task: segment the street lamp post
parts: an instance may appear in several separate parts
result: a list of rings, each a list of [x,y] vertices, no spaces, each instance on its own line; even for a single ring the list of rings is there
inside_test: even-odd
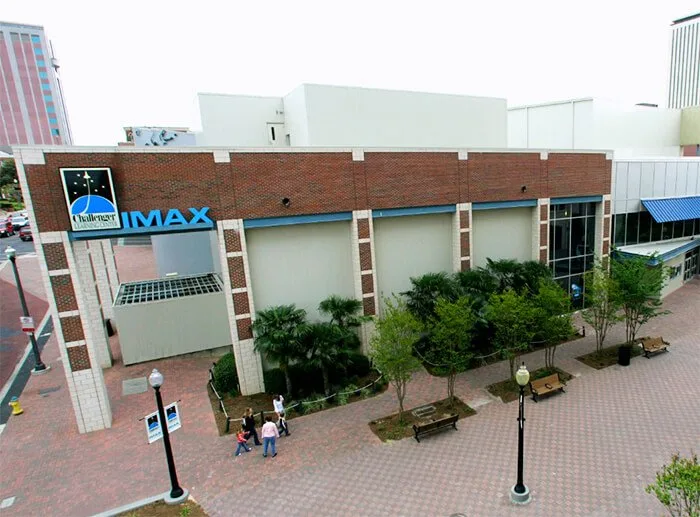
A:
[[[530,375],[523,361],[515,376],[516,381],[520,388],[519,399],[519,412],[518,423],[519,427],[518,450],[518,464],[517,483],[511,488],[511,501],[516,504],[526,504],[530,502],[530,493],[529,488],[523,483],[523,474],[524,424],[525,420],[524,409],[524,403],[525,395],[524,390],[529,381]]]
[[[149,376],[149,383],[154,388],[159,419],[162,432],[171,485],[171,491],[164,497],[166,504],[178,504],[184,501],[188,498],[188,491],[181,488],[179,484],[175,467],[164,408],[160,391],[160,388],[163,383],[164,379],[163,375],[155,368]]]
[[[23,289],[16,262],[16,250],[9,245],[4,252],[12,264],[15,279],[23,314],[26,318],[30,316],[26,302]],[[35,336],[35,332],[31,332],[29,335],[35,361],[35,366],[32,371],[33,374],[45,373],[49,368],[42,362]]]

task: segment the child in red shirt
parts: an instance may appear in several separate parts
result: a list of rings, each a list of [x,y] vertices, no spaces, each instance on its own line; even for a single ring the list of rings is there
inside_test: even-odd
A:
[[[247,441],[248,437],[244,431],[241,428],[236,435],[238,445],[234,456],[239,456],[241,453],[241,449],[243,449],[247,452],[251,452],[251,448],[247,446]]]

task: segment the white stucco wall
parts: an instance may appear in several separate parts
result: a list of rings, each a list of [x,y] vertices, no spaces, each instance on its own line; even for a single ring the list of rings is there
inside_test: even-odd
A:
[[[431,214],[410,216],[379,218],[374,219],[374,238],[378,292],[381,299],[410,289],[410,278],[441,271],[451,273],[453,269],[452,258],[452,235],[453,227],[452,214]]]
[[[494,260],[503,259],[515,259],[519,261],[532,260],[532,228],[534,208],[519,208],[496,209],[486,210],[473,210],[472,215],[473,231],[472,267],[484,267],[487,263],[487,257]]]
[[[642,211],[640,199],[645,198],[700,195],[700,158],[679,158],[675,159],[657,159],[615,160],[613,167],[613,189],[612,193],[613,205],[613,213],[618,214]]]
[[[681,271],[679,275],[672,279],[667,279],[667,280],[662,290],[662,297],[665,297],[683,285],[683,276],[684,270],[685,254],[682,254],[679,256],[664,262],[664,267],[670,268],[673,267],[681,266]]]
[[[235,95],[200,93],[198,96],[202,130],[196,137],[198,146],[233,146],[266,147],[271,145],[268,136],[268,123],[274,123],[285,124],[283,101],[281,97],[260,97],[240,95]]]
[[[283,98],[285,124],[286,133],[290,135],[290,142],[291,146],[307,146],[311,145],[309,141],[308,124],[306,109],[306,90],[302,84],[293,90]]]
[[[303,85],[306,91],[306,104],[308,120],[309,144],[317,146],[442,147],[503,147],[507,145],[507,120],[505,99],[481,97],[319,85]]]
[[[245,230],[253,296],[256,312],[275,305],[292,304],[307,311],[310,320],[319,320],[318,306],[321,301],[332,294],[347,297],[355,297],[352,265],[351,228],[350,222],[304,224]]]
[[[615,150],[615,158],[651,156],[678,156],[680,152],[680,131],[681,111],[624,104],[600,98],[586,98],[538,105],[513,107],[508,109],[508,146],[512,148],[591,149]]]
[[[220,273],[221,267],[218,258],[218,248],[212,248],[212,239],[216,240],[216,231],[198,231],[186,233],[155,235],[151,236],[152,247],[159,277],[163,277],[169,273],[176,273],[180,276],[213,272]]]

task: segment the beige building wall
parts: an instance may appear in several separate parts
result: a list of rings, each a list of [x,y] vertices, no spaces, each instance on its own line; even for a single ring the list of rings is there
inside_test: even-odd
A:
[[[685,256],[685,252],[678,256],[663,263],[665,268],[676,268],[680,265],[680,272],[673,278],[668,278],[662,290],[662,298],[667,296],[683,285],[683,279]]]
[[[381,298],[410,289],[410,278],[433,272],[453,272],[453,213],[434,214],[377,218],[373,220],[378,292],[381,306]]]
[[[476,268],[486,266],[488,257],[494,260],[503,259],[514,259],[520,261],[533,260],[533,214],[535,208],[526,207],[522,208],[512,208],[481,210],[472,211],[473,230],[472,267]]]
[[[293,304],[307,311],[310,321],[321,319],[317,306],[324,299],[333,294],[345,297],[355,297],[352,258],[351,222],[337,222],[304,224],[252,229],[246,231],[252,290],[256,310],[260,311],[274,305]]]

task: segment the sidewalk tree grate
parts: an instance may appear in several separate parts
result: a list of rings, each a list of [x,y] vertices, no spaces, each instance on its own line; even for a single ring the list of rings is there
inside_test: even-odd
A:
[[[412,412],[413,415],[418,418],[423,418],[431,415],[436,412],[436,408],[432,405],[425,405],[427,406],[422,406],[415,409]]]
[[[152,302],[198,295],[222,292],[222,284],[217,275],[213,273],[208,274],[177,277],[127,283],[121,285],[115,302],[115,306]]]

